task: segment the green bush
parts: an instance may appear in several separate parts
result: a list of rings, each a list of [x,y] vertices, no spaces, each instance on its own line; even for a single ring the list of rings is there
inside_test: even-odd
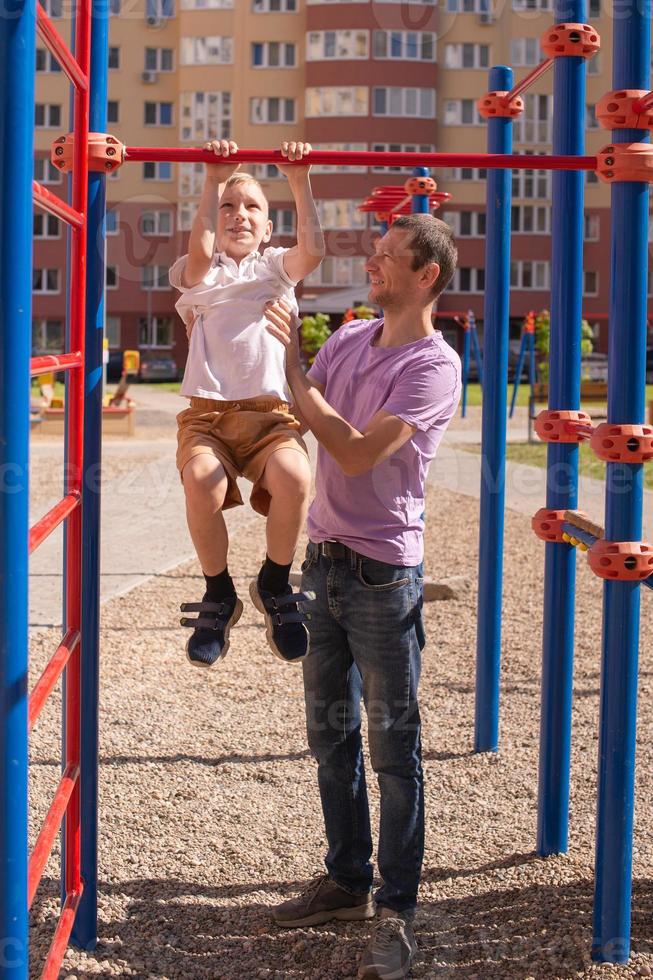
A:
[[[317,313],[313,316],[304,316],[302,320],[301,329],[301,341],[302,351],[309,366],[312,365],[318,352],[332,332],[329,326],[331,317],[328,314]]]
[[[548,310],[544,309],[537,314],[535,321],[535,346],[538,354],[537,363],[538,380],[547,384],[549,377],[550,324],[550,314]],[[581,357],[591,354],[593,350],[593,331],[588,321],[584,319],[581,322]]]

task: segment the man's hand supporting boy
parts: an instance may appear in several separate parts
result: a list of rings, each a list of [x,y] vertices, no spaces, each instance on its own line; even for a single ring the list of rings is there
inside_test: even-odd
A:
[[[309,173],[311,165],[301,166],[295,164],[291,166],[279,165],[278,169],[287,177],[295,201],[297,216],[297,244],[286,252],[283,259],[285,272],[292,281],[300,281],[318,267],[325,255],[325,246],[324,239],[311,189]],[[312,151],[309,143],[283,141],[280,152],[291,161],[301,160]]]

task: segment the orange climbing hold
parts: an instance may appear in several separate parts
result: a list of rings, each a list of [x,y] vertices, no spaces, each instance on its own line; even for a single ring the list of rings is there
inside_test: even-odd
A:
[[[486,94],[477,100],[477,109],[482,118],[514,118],[520,115],[524,108],[524,104],[523,99],[519,96],[515,96],[507,102],[504,101],[510,93],[507,91],[493,91]]]
[[[653,459],[653,426],[638,424],[620,424],[602,423],[595,428],[590,440],[590,446],[598,458],[607,462],[643,463]]]
[[[581,442],[589,438],[592,430],[592,423],[591,418],[586,412],[566,410],[544,410],[538,414],[534,424],[535,431],[541,440],[545,442],[567,443],[571,444]]]
[[[653,145],[646,143],[625,143],[623,144],[612,144],[603,148],[597,155],[597,175],[604,183],[612,183],[618,181],[635,182],[653,182]]]
[[[416,195],[431,195],[437,190],[437,182],[432,177],[415,176],[405,181],[404,188],[407,194]]]
[[[645,542],[621,542],[598,540],[593,544],[588,553],[588,562],[594,573],[603,578],[626,581],[638,581],[648,578],[653,572],[653,546]]]
[[[542,50],[548,57],[569,56],[577,56],[591,59],[599,50],[601,45],[600,37],[597,31],[590,25],[578,23],[562,23],[548,29],[542,36],[540,42]]]
[[[608,92],[596,103],[596,116],[601,126],[608,130],[623,128],[644,129],[653,128],[653,109],[649,110],[643,109],[640,104],[640,100],[649,94],[648,90],[628,89]]]

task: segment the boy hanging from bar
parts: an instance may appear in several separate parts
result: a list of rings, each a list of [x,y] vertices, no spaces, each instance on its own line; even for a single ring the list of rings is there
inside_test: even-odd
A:
[[[177,464],[185,491],[188,526],[205,578],[206,590],[201,602],[182,604],[181,611],[197,613],[196,618],[182,618],[181,625],[194,628],[185,650],[192,665],[210,668],[227,654],[230,631],[244,610],[228,571],[228,535],[222,511],[243,503],[236,481],[240,475],[253,482],[250,500],[253,509],[266,517],[266,558],[249,591],[256,609],[264,615],[268,643],[274,655],[287,662],[300,662],[308,652],[307,616],[301,607],[313,596],[292,591],[289,575],[298,540],[306,518],[311,480],[310,466],[298,419],[292,413],[284,366],[284,349],[266,329],[266,307],[278,299],[296,314],[298,310],[293,287],[319,265],[324,255],[324,241],[310,185],[309,165],[278,166],[289,182],[297,208],[297,244],[291,248],[260,247],[270,241],[273,229],[266,198],[260,183],[229,158],[239,149],[234,141],[216,140],[205,144],[222,162],[207,165],[204,188],[191,231],[188,253],[176,261],[170,271],[170,283],[182,293],[175,306],[187,327],[189,350],[181,392],[191,403],[178,417]],[[290,161],[302,161],[312,150],[307,142],[283,142],[281,152]]]

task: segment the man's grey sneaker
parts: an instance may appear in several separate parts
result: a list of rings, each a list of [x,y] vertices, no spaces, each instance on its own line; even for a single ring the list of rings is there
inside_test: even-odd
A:
[[[357,976],[359,980],[398,980],[407,976],[417,949],[411,922],[387,907],[382,907],[380,921],[376,926],[369,943],[361,958]]]
[[[292,586],[288,585],[283,593],[276,595],[260,589],[258,579],[250,583],[250,595],[255,608],[264,615],[267,641],[273,653],[280,659],[289,663],[301,661],[307,654],[309,647],[309,634],[305,624],[311,617],[302,610],[301,604],[313,601],[316,597],[313,592],[305,592],[293,593]]]
[[[231,628],[239,619],[243,611],[242,602],[235,594],[218,602],[209,601],[206,597],[199,603],[183,603],[180,608],[182,612],[194,612],[198,614],[196,619],[180,618],[181,626],[193,628],[194,632],[186,644],[187,659],[195,666],[207,668],[213,666],[227,654],[230,645],[229,636]]]
[[[373,918],[375,914],[375,906],[370,892],[353,894],[341,888],[327,875],[321,875],[312,882],[300,895],[281,904],[272,909],[272,916],[277,925],[288,928],[318,925],[334,919],[349,921],[355,921]]]

